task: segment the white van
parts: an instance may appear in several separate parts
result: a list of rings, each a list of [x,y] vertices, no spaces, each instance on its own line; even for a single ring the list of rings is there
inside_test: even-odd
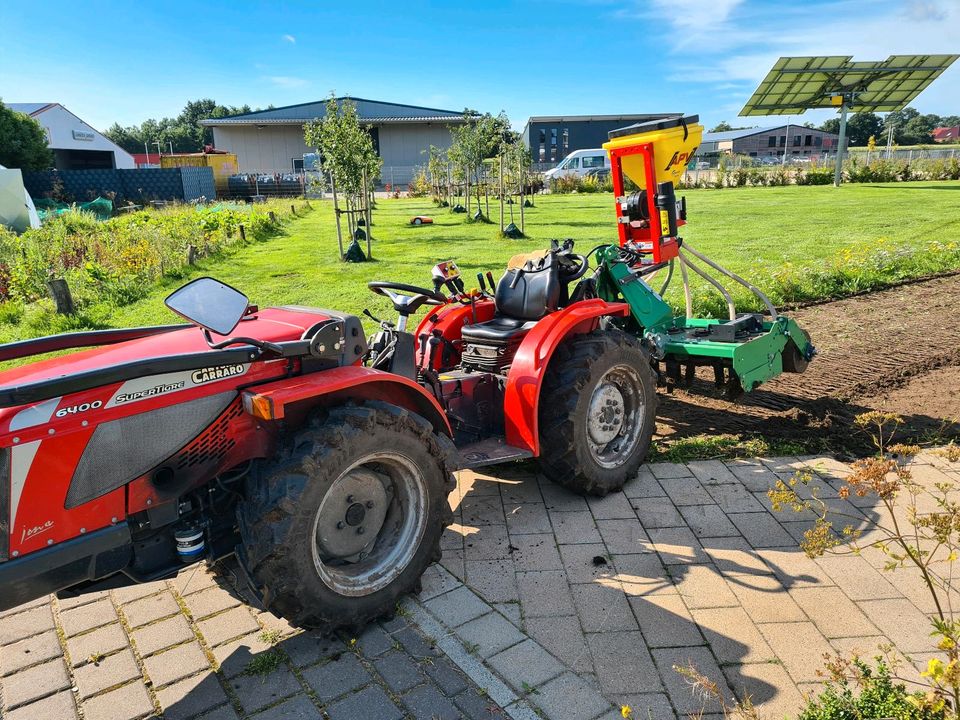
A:
[[[610,167],[607,152],[601,148],[596,149],[585,149],[573,151],[556,166],[544,173],[545,182],[564,176],[570,175],[583,176],[588,174],[591,170]]]

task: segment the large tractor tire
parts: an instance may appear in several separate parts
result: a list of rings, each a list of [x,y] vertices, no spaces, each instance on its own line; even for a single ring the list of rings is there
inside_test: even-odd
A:
[[[577,493],[601,496],[621,489],[626,481],[635,475],[649,449],[656,422],[656,381],[649,354],[636,338],[618,330],[608,329],[575,336],[565,341],[557,350],[549,364],[541,393],[539,428],[541,450],[538,462],[544,474],[553,481]]]
[[[420,576],[429,564],[440,559],[439,538],[452,517],[447,498],[455,483],[446,465],[455,452],[451,440],[436,433],[425,419],[393,405],[371,402],[334,408],[316,417],[308,426],[293,432],[277,456],[261,462],[248,479],[247,499],[238,510],[242,542],[240,558],[260,592],[265,606],[298,626],[321,630],[358,629],[373,619],[392,613],[400,596],[419,589]]]

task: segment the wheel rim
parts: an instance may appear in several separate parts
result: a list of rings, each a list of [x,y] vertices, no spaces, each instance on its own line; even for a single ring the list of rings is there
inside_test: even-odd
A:
[[[638,371],[629,365],[618,365],[607,370],[594,387],[587,412],[586,429],[587,446],[593,460],[603,468],[614,468],[624,463],[633,453],[641,441],[645,405],[643,397],[643,385]]]
[[[323,498],[314,519],[312,548],[315,567],[321,580],[333,591],[346,596],[368,595],[384,588],[405,570],[415,555],[425,533],[427,521],[427,499],[426,482],[416,465],[403,455],[383,452],[365,456],[346,469],[333,483]]]

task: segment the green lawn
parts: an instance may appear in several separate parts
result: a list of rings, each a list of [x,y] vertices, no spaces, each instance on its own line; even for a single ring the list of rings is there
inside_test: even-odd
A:
[[[429,199],[381,200],[374,214],[374,262],[354,265],[339,262],[331,203],[314,201],[314,211],[289,223],[283,236],[239,250],[230,257],[203,261],[190,276],[212,275],[237,287],[260,305],[293,303],[322,306],[359,313],[365,307],[391,318],[386,302],[365,289],[367,280],[392,280],[430,287],[430,269],[438,260],[456,259],[468,279],[489,268],[498,278],[509,256],[544,246],[550,238],[574,238],[584,251],[599,243],[617,240],[611,195],[537,196],[535,208],[526,210],[527,240],[497,239],[498,225],[465,223],[465,216],[434,208]],[[885,245],[892,248],[938,239],[960,244],[960,182],[925,182],[882,185],[848,185],[841,187],[789,187],[686,191],[689,222],[682,235],[704,253],[762,285],[763,278],[790,263],[799,268],[817,268],[833,260],[841,250]],[[183,280],[166,283],[135,304],[110,310],[106,322],[113,326],[164,323],[172,320],[161,299]],[[0,325],[0,339],[13,340],[26,335],[24,324]],[[407,224],[413,214],[432,214],[436,224],[416,227]],[[498,206],[491,199],[490,212],[496,220]],[[519,207],[514,207],[515,220],[519,226]]]

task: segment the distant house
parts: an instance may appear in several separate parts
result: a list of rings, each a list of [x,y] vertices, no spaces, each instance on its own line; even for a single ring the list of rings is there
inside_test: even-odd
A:
[[[237,154],[240,173],[289,173],[303,170],[303,156],[316,150],[305,145],[303,127],[308,122],[325,117],[327,101],[323,100],[220,118],[204,120],[201,124],[213,128],[215,148]],[[452,143],[450,126],[463,123],[462,112],[351,97],[340,97],[337,102],[349,100],[356,105],[360,123],[369,126],[374,145],[384,164],[380,182],[401,185],[409,183],[416,168],[426,164],[430,145],[446,150]]]
[[[580,115],[558,116],[537,116],[529,118],[522,132],[522,141],[529,151],[533,162],[543,164],[557,164],[574,150],[599,148],[607,141],[609,132],[648,119],[649,114],[623,114],[621,115]]]
[[[960,126],[953,126],[955,127],[937,128],[933,129],[933,141],[938,143],[947,142],[954,142],[960,139]]]
[[[785,152],[789,155],[805,156],[836,152],[839,139],[837,134],[793,124],[767,128],[752,128],[720,132],[704,133],[697,155],[701,156],[714,155],[722,153],[762,157],[769,156],[782,157]]]
[[[6,103],[10,109],[28,115],[38,121],[45,130],[49,146],[54,154],[54,167],[59,170],[103,169],[131,169],[136,166],[133,157],[98,131],[58,103]]]

